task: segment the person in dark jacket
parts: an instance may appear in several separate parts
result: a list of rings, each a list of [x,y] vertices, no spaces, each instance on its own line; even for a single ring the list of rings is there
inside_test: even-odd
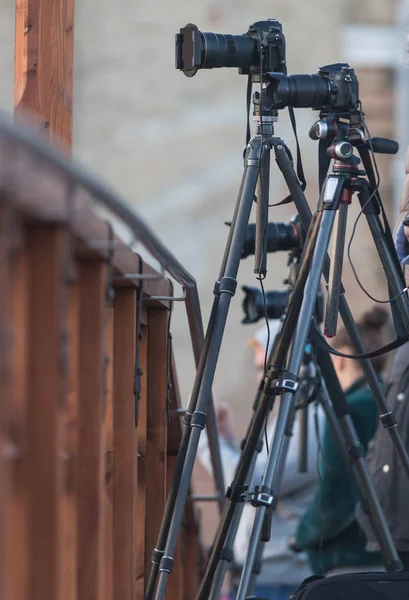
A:
[[[311,568],[316,575],[338,574],[357,571],[382,570],[380,553],[366,551],[366,538],[356,520],[355,515],[358,498],[355,483],[326,422],[320,436],[319,482],[317,491],[308,509],[301,519],[297,528],[293,548],[307,551]],[[377,406],[364,378],[358,361],[333,355],[334,366],[346,398],[357,434],[365,452],[371,439],[374,435],[379,421]],[[381,308],[376,307],[364,315],[357,325],[367,351],[372,351],[386,343],[388,313]],[[354,354],[354,349],[344,328],[336,336],[335,347],[344,354]],[[380,377],[386,363],[386,356],[382,355],[372,359],[373,366]]]

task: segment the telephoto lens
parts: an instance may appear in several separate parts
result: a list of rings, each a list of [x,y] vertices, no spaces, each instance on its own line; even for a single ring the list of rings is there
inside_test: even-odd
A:
[[[298,225],[295,221],[290,223],[276,222],[272,222],[268,223],[266,234],[267,240],[267,252],[271,253],[279,251],[290,251],[298,248],[300,244],[300,233]],[[242,259],[255,254],[256,224],[248,224],[247,233],[243,248]]]
[[[238,68],[241,74],[254,74],[272,71],[281,72],[285,64],[285,40],[280,23],[274,19],[263,20],[252,24],[246,33],[241,35],[221,34],[210,32],[202,32],[193,24],[189,24],[180,29],[180,33],[176,35],[176,69],[181,70],[188,77],[194,76],[199,69],[208,69],[230,67]]]
[[[267,319],[279,319],[282,315],[286,308],[289,296],[287,291],[268,291],[266,294],[266,307],[264,304],[264,300],[263,295],[260,289],[253,287],[243,286],[242,289],[245,294],[242,307],[245,315],[242,321],[242,324],[248,324],[255,323],[265,316],[266,311],[267,313]]]

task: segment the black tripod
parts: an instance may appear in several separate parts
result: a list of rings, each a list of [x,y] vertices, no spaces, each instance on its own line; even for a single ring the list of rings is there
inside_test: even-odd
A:
[[[403,294],[400,276],[387,245],[380,225],[378,199],[376,194],[368,201],[372,193],[369,182],[358,175],[356,162],[351,156],[344,160],[338,159],[329,184],[324,186],[319,209],[313,219],[307,202],[295,174],[291,161],[281,140],[273,140],[273,145],[277,163],[285,178],[305,229],[309,231],[297,283],[286,319],[270,364],[269,373],[264,385],[235,479],[229,490],[225,506],[199,593],[197,599],[204,600],[209,597],[212,582],[235,511],[236,502],[241,502],[246,489],[248,469],[253,459],[254,449],[258,442],[273,397],[278,393],[283,393],[282,406],[289,403],[296,388],[301,350],[306,342],[300,338],[307,335],[321,275],[328,281],[330,264],[327,249],[336,211],[346,190],[358,191],[391,287],[394,295],[398,296],[398,304],[407,329],[408,320],[407,299]],[[370,361],[365,355],[365,350],[350,312],[340,283],[339,309],[346,328],[357,353],[362,356],[361,365],[379,407],[382,423],[389,431],[407,472],[409,475],[409,460],[396,426],[396,421],[385,400],[380,384]],[[277,430],[277,442],[270,455],[274,471],[281,448],[280,436],[285,428],[286,418],[293,407],[289,406]],[[385,562],[391,570],[400,564],[387,530],[382,548],[389,548]],[[256,535],[258,541],[267,505],[261,505],[257,512],[262,515],[256,523]],[[293,359],[286,372],[284,366],[288,350],[293,341]],[[252,568],[250,564],[246,573],[247,584],[250,579]],[[311,276],[304,296],[304,289],[311,265]],[[273,502],[270,491],[264,499],[266,503]],[[347,152],[348,147],[344,144],[336,150]],[[254,563],[255,555],[251,555],[250,562]],[[332,186],[333,194],[328,196]],[[297,335],[293,339],[294,329]],[[271,482],[267,487],[271,491]],[[301,325],[301,330],[295,328]]]
[[[351,145],[346,142],[341,145],[331,147],[335,160],[332,173],[326,179],[322,188],[319,206],[310,230],[311,234],[307,241],[298,279],[283,328],[283,333],[273,363],[270,367],[265,384],[265,394],[269,395],[278,393],[282,394],[276,431],[271,451],[264,475],[262,490],[250,540],[248,557],[243,571],[237,598],[241,600],[245,599],[266,511],[273,500],[272,486],[276,482],[284,449],[283,444],[283,434],[286,424],[294,406],[294,392],[297,388],[303,348],[307,339],[314,307],[324,267],[331,234],[338,211],[341,205],[349,203],[353,192],[358,192],[358,197],[367,220],[381,260],[387,275],[389,285],[399,311],[399,315],[408,335],[409,333],[409,313],[407,296],[402,291],[404,287],[390,248],[387,245],[379,218],[380,207],[376,195],[372,192],[370,184],[358,169],[358,160],[353,156]],[[400,569],[400,563],[384,520],[377,502],[377,518],[378,524],[375,528],[381,543],[385,565],[390,570]],[[339,293],[341,268],[342,262],[339,250],[343,245],[342,235],[345,235],[344,220],[341,216],[336,232],[335,259],[331,264],[330,280],[332,284],[330,291],[330,295]],[[288,343],[292,344],[287,369],[283,368],[283,352],[288,350]],[[288,323],[294,326],[294,333],[287,327]]]

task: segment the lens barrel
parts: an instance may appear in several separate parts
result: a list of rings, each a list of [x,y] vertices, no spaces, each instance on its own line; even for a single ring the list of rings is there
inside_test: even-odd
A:
[[[280,108],[291,106],[295,108],[308,108],[319,109],[329,104],[331,91],[329,81],[326,77],[318,75],[301,74],[289,76],[286,76],[280,73],[270,73],[269,77],[271,81],[269,92],[270,98],[273,104]]]
[[[265,234],[267,237],[267,252],[271,253],[279,251],[289,251],[295,249],[299,246],[299,241],[298,230],[295,224],[291,223],[275,222],[268,223],[267,230]],[[242,259],[255,254],[255,248],[256,224],[248,224],[247,233],[243,248]]]
[[[222,68],[226,67],[249,68],[258,60],[258,52],[256,43],[252,38],[247,35],[218,34],[209,32],[211,33],[201,33],[201,63],[200,68],[205,69]]]
[[[253,287],[243,286],[242,289],[244,291],[245,295],[242,306],[245,316],[242,322],[244,324],[256,323],[256,322],[265,317],[265,311],[263,295],[260,289]],[[268,319],[279,319],[282,315],[287,306],[288,298],[288,291],[277,291],[275,290],[266,292],[266,297],[267,315]]]

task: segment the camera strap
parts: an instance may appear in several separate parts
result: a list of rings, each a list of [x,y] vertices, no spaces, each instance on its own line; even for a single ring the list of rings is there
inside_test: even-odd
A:
[[[320,139],[318,146],[318,169],[319,171],[318,175],[319,185],[319,193],[320,193],[324,182],[328,172],[331,161],[331,159],[327,151],[331,144],[329,140],[324,139]]]
[[[387,353],[400,347],[408,341],[408,336],[399,336],[392,342],[372,352],[361,354],[347,354],[339,352],[326,342],[318,328],[315,322],[311,327],[311,339],[316,346],[331,354],[345,358],[352,359],[358,359],[356,360],[373,358]]]

